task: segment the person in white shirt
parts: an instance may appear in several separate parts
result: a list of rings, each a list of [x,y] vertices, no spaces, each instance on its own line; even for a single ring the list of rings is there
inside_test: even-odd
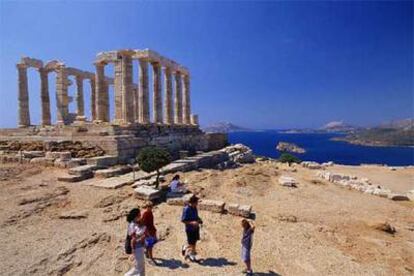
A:
[[[134,256],[135,262],[135,266],[128,271],[124,276],[145,276],[145,267],[144,248],[144,244],[147,233],[145,225],[143,223],[139,209],[136,208],[132,209],[127,217],[128,225],[128,234],[131,238],[131,242],[132,252]]]
[[[180,177],[179,175],[175,175],[173,178],[173,179],[170,184],[170,191],[174,193],[186,193],[187,191],[187,189],[184,184],[180,182]]]

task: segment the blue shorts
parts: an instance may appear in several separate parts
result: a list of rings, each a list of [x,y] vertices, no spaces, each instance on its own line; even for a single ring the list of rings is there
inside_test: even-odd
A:
[[[150,236],[146,238],[145,239],[145,247],[148,249],[154,248],[152,247],[156,244],[157,240],[155,237]]]

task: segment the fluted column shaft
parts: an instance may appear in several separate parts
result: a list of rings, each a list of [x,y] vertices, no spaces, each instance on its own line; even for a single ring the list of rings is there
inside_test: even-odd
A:
[[[27,67],[23,64],[17,64],[18,76],[18,98],[19,106],[18,110],[19,120],[18,126],[21,127],[30,126],[30,122],[29,101],[28,88],[27,71]]]
[[[161,84],[161,68],[159,63],[152,63],[153,73],[153,122],[156,123],[162,123],[162,105]]]
[[[96,69],[95,81],[96,89],[96,116],[98,121],[105,122],[109,122],[109,112],[108,97],[108,93],[106,87],[104,71],[105,64],[97,63],[96,65],[95,63]]]
[[[60,124],[66,124],[68,119],[68,91],[67,93],[68,81],[66,71],[64,66],[61,66],[61,67],[57,69],[56,76],[56,92],[57,114],[57,123]]]
[[[146,124],[150,123],[149,122],[149,108],[148,75],[148,68],[147,61],[140,59],[139,62],[139,103],[138,101],[139,109],[139,123]]]
[[[48,77],[48,72],[47,70],[43,68],[39,68],[40,81],[41,97],[41,112],[42,116],[41,123],[43,125],[51,125],[51,121],[50,102],[49,90]]]
[[[183,90],[183,124],[188,125],[192,124],[191,123],[191,111],[190,92],[190,78],[188,74],[185,74],[183,78],[184,89]]]
[[[123,120],[124,123],[134,123],[134,112],[133,91],[133,82],[132,71],[133,65],[131,56],[127,55],[123,55],[122,58],[122,98]]]
[[[96,116],[96,83],[95,79],[91,79],[89,80],[90,82],[91,100],[91,120],[93,121],[97,119]]]
[[[83,82],[83,78],[79,76],[76,76],[76,80],[77,92],[76,96],[77,108],[77,120],[83,120],[85,119],[84,112],[84,101]]]
[[[139,101],[138,90],[139,90],[137,86],[133,86],[133,99],[134,117],[134,122],[138,122],[139,120]]]
[[[182,114],[182,84],[181,73],[177,71],[176,73],[175,71],[175,86],[174,105],[174,123],[177,124],[182,124],[183,120],[182,119],[183,112]]]
[[[172,86],[172,81],[171,70],[167,67],[163,67],[164,73],[164,109],[163,107],[164,113],[164,123],[167,124],[172,125],[174,120],[173,119],[173,115],[172,92],[173,89]]]

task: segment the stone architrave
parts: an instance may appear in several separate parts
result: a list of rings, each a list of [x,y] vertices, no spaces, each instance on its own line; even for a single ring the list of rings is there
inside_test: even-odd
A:
[[[19,116],[19,127],[23,127],[30,126],[30,122],[29,101],[28,89],[27,70],[27,66],[23,64],[18,64],[16,65],[18,72],[18,98],[19,106],[18,110]]]
[[[44,68],[42,67],[37,70],[39,70],[40,78],[41,99],[41,115],[42,113],[41,125],[45,126],[46,125],[51,125],[51,121],[50,102],[49,90],[48,77],[48,71]]]
[[[84,111],[84,102],[83,83],[83,78],[80,76],[76,76],[76,80],[77,92],[76,96],[77,108],[77,113],[76,120],[80,121],[84,121],[85,120]]]
[[[183,121],[182,118],[182,83],[181,74],[178,70],[175,73],[175,86],[174,105],[174,123],[180,125],[181,125]]]
[[[153,98],[152,96],[153,102],[153,122],[159,124],[163,123],[162,122],[162,105],[161,84],[161,68],[159,63],[152,63],[153,73]]]
[[[190,78],[188,74],[185,74],[183,77],[183,124],[188,125],[192,124],[191,123],[191,112],[190,93]]]
[[[68,113],[69,115],[68,108],[69,99],[68,96],[68,81],[66,72],[65,67],[64,65],[60,65],[56,70],[56,92],[57,114],[57,124],[66,124],[68,119]]]
[[[164,124],[172,125],[174,122],[173,106],[172,97],[172,90],[173,92],[172,81],[171,71],[168,67],[164,67],[164,109],[163,107],[164,113]]]
[[[96,116],[96,83],[95,79],[89,79],[90,83],[91,99],[91,120],[94,121],[97,119]]]
[[[139,103],[138,101],[139,108],[139,123],[144,124],[148,124],[149,122],[149,107],[148,74],[148,68],[147,61],[142,59],[139,59]]]

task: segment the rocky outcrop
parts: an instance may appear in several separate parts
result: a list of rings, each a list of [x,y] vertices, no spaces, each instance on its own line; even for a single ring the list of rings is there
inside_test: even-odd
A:
[[[306,152],[305,149],[302,148],[295,144],[286,142],[279,142],[276,147],[277,150],[281,152],[289,152],[302,154]]]
[[[242,144],[236,144],[224,148],[220,151],[222,151],[228,154],[230,160],[235,162],[238,163],[254,163],[255,161],[255,156],[253,155],[253,151],[248,147]]]

